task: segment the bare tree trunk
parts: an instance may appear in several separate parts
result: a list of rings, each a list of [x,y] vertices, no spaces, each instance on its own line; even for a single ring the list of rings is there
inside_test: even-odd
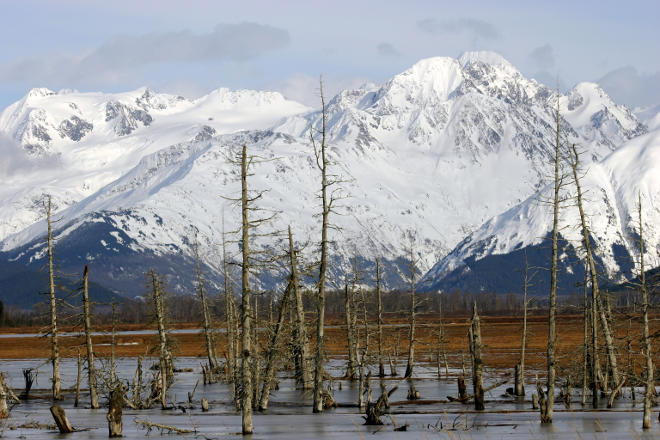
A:
[[[133,402],[134,406],[138,408],[142,407],[142,356],[139,356],[137,360],[137,366],[134,379],[133,386]]]
[[[282,296],[280,306],[278,313],[278,318],[274,328],[267,356],[264,376],[264,380],[259,403],[259,410],[266,410],[268,405],[271,389],[276,371],[276,367],[280,357],[281,344],[280,343],[280,336],[283,329],[286,315],[289,306],[290,294],[293,289],[292,280],[285,290]]]
[[[378,319],[377,317],[378,325],[378,357],[379,373],[379,377],[385,377],[385,370],[383,352],[383,309],[382,305],[381,282],[380,263],[379,259],[376,259],[376,287],[377,305]]]
[[[250,262],[249,231],[247,175],[247,160],[246,145],[243,145],[241,159],[241,186],[242,190],[241,197],[242,227],[242,263],[241,267],[242,271],[241,314],[242,338],[241,392],[242,430],[243,435],[253,433],[252,410],[252,373],[251,366],[252,354],[251,339],[252,335],[251,331],[252,315],[250,301],[250,282],[249,278]]]
[[[524,383],[525,354],[527,333],[527,309],[528,311],[527,295],[530,278],[529,277],[529,267],[526,254],[525,255],[525,264],[523,286],[523,323],[520,360],[519,364],[517,367],[515,377],[515,385],[514,390],[516,396],[525,396]]]
[[[227,380],[232,382],[233,388],[233,398],[236,408],[240,410],[239,392],[240,394],[239,386],[238,367],[237,363],[238,353],[236,346],[238,340],[237,335],[235,312],[230,273],[228,269],[228,265],[226,253],[226,245],[224,227],[224,216],[223,219],[222,247],[223,257],[223,268],[225,296],[226,337],[228,356],[228,375]]]
[[[473,314],[469,331],[469,339],[470,351],[472,359],[472,376],[474,393],[475,407],[476,410],[484,410],[484,394],[482,373],[483,367],[483,363],[481,357],[481,352],[482,346],[480,326],[480,319],[477,312],[476,301],[473,308]]]
[[[586,217],[583,209],[582,200],[582,192],[578,173],[579,161],[579,155],[574,144],[571,153],[571,165],[577,193],[577,202],[583,235],[583,244],[585,249],[587,262],[589,270],[593,295],[596,299],[597,303],[601,326],[605,340],[607,356],[609,367],[612,377],[612,381],[615,385],[619,383],[619,375],[613,338],[609,323],[600,297],[600,293],[598,285],[597,274],[590,241],[590,232],[586,222]],[[616,398],[616,389],[613,389],[614,396]],[[608,408],[610,406],[608,401]]]
[[[646,370],[643,419],[643,429],[649,429],[650,425],[652,400],[655,393],[654,378],[654,371],[651,348],[652,350],[649,332],[649,321],[648,312],[649,304],[645,273],[643,228],[642,213],[641,194],[638,194],[639,226],[640,269],[640,288],[642,295],[643,340],[644,352],[646,363]]]
[[[253,318],[252,329],[253,330],[252,349],[253,354],[252,359],[252,372],[253,394],[252,405],[253,403],[253,409],[257,409],[259,402],[259,389],[261,378],[260,379],[261,367],[261,357],[259,349],[258,330],[260,323],[258,316],[259,311],[258,302],[258,297],[254,296]]]
[[[557,100],[556,119],[556,139],[554,163],[554,182],[553,215],[552,246],[549,301],[549,322],[547,352],[547,399],[539,394],[539,399],[547,405],[541,405],[541,423],[551,423],[553,418],[554,400],[556,373],[556,330],[555,325],[558,257],[559,209],[561,180],[559,171],[560,161],[560,125],[559,100]],[[540,385],[537,390],[541,390]]]
[[[312,388],[312,373],[310,369],[309,358],[309,347],[305,325],[305,318],[304,305],[302,299],[302,293],[300,289],[296,254],[290,225],[288,229],[289,239],[289,251],[291,271],[291,280],[294,296],[295,306],[294,310],[295,314],[294,337],[296,374],[296,379],[301,382],[303,390]]]
[[[98,401],[97,384],[96,373],[94,361],[94,354],[91,335],[92,331],[91,324],[90,303],[88,291],[88,266],[86,265],[84,270],[83,279],[83,301],[84,323],[84,327],[86,343],[87,357],[88,380],[88,384],[90,392],[90,400],[91,408],[96,409],[99,407]]]
[[[9,412],[7,402],[7,396],[8,394],[6,388],[5,390],[4,381],[0,379],[0,419],[8,418],[9,414]],[[1,372],[0,375],[2,374]]]
[[[70,433],[74,431],[74,430],[65,414],[65,410],[58,405],[54,405],[50,407],[51,413],[55,421],[59,431],[62,434]]]
[[[197,277],[197,286],[200,297],[202,309],[203,326],[208,360],[211,373],[211,379],[214,383],[217,371],[217,358],[215,348],[215,343],[212,332],[211,324],[211,320],[206,293],[204,287],[204,282],[201,270],[201,263],[199,255],[198,243],[195,239],[196,277]]]
[[[585,265],[584,295],[583,305],[584,311],[583,322],[583,383],[581,400],[582,406],[586,405],[586,396],[589,384],[590,364],[591,364],[589,348],[589,339],[588,335],[589,329],[589,320],[588,297],[588,266]]]
[[[117,319],[116,312],[116,303],[113,297],[112,306],[112,316],[111,339],[111,348],[110,371],[110,380],[113,388],[117,380],[116,375],[116,323]]]
[[[77,359],[77,374],[76,387],[74,403],[74,407],[78,407],[79,401],[80,392],[80,388],[82,372],[82,360],[80,350],[80,348],[78,348]]]
[[[150,271],[150,273],[153,291],[154,309],[156,315],[159,340],[159,353],[160,363],[159,368],[161,385],[160,390],[160,399],[162,408],[167,408],[166,396],[168,381],[170,375],[169,352],[167,345],[167,337],[164,324],[164,310],[162,294],[160,282],[154,270]]]
[[[321,173],[322,218],[320,251],[321,255],[320,261],[317,306],[317,319],[315,367],[314,375],[313,412],[318,413],[323,411],[323,379],[324,371],[323,364],[325,356],[324,322],[325,312],[325,290],[327,266],[328,224],[328,219],[332,206],[332,196],[327,191],[330,184],[327,177],[326,140],[326,113],[325,100],[323,92],[323,85],[321,80],[320,87],[322,127],[321,134],[320,151],[317,150],[316,142],[310,129],[310,139],[313,144],[317,165]]]
[[[109,405],[109,409],[107,415],[109,433],[109,437],[122,437],[122,418],[124,398],[124,389],[122,383],[117,383],[111,393]]]
[[[54,262],[51,211],[51,198],[49,195],[46,208],[47,214],[47,239],[48,259],[49,281],[50,303],[51,325],[51,351],[52,373],[52,395],[54,400],[62,400],[60,373],[60,358],[58,340],[57,311],[57,303],[55,287]]]
[[[404,377],[408,378],[412,377],[414,362],[415,338],[415,324],[416,312],[415,289],[415,276],[416,268],[413,243],[411,238],[409,259],[410,267],[410,297],[411,301],[410,306],[410,318],[409,341],[408,357],[406,369]]]
[[[353,291],[349,287],[347,283],[345,286],[345,316],[347,332],[348,358],[346,377],[354,381],[357,377],[356,371],[357,365],[357,343],[355,339],[354,316],[354,302],[352,297]]]

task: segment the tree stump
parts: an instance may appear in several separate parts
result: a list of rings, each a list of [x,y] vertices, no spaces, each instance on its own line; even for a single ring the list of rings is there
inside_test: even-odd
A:
[[[208,401],[206,397],[204,397],[203,399],[202,397],[201,403],[202,411],[204,412],[208,412],[209,410],[209,406]]]
[[[55,421],[60,433],[64,434],[73,432],[74,430],[67,418],[64,409],[58,405],[54,405],[50,407],[51,413]]]
[[[466,392],[466,388],[465,379],[463,375],[459,375],[457,379],[458,385],[458,392],[459,400],[464,401],[465,401],[467,396]]]
[[[111,394],[109,405],[109,409],[106,417],[108,421],[109,437],[122,437],[122,413],[124,398],[124,390],[121,384],[115,387]]]

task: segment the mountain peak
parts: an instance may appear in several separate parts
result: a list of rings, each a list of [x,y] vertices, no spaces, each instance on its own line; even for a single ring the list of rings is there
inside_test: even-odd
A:
[[[458,62],[463,66],[475,62],[479,62],[487,64],[494,66],[504,66],[509,67],[515,69],[515,67],[501,55],[495,52],[489,51],[469,51],[464,53],[458,58]]]

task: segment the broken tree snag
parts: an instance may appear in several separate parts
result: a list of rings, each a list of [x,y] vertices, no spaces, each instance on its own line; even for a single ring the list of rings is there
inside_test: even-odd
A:
[[[208,412],[209,410],[209,406],[208,401],[206,397],[203,397],[201,401],[201,407],[203,412]]]
[[[268,404],[272,387],[274,383],[275,376],[281,355],[281,345],[280,341],[285,321],[286,316],[289,306],[289,300],[293,285],[289,284],[285,290],[281,298],[277,322],[273,331],[266,359],[266,364],[264,377],[258,409],[262,411],[267,409]]]
[[[415,388],[413,380],[409,379],[408,381],[409,385],[409,389],[407,395],[407,400],[419,400],[421,396],[419,392]]]
[[[74,407],[77,407],[79,403],[80,389],[81,378],[82,368],[82,360],[80,350],[80,348],[78,348],[77,359],[77,372],[76,389],[75,394]]]
[[[466,388],[465,379],[463,375],[459,375],[457,379],[458,392],[459,400],[464,401],[467,399]]]
[[[484,410],[484,396],[482,372],[483,368],[483,363],[481,357],[481,352],[482,346],[480,326],[480,320],[477,311],[476,301],[473,307],[473,314],[468,334],[469,336],[469,343],[472,362],[472,376],[474,393],[475,407],[476,410]]]
[[[521,364],[516,364],[514,372],[514,394],[517,396],[524,396],[524,381],[522,372],[522,368]]]
[[[59,432],[63,434],[70,433],[74,431],[73,427],[70,424],[66,416],[64,409],[58,405],[54,405],[50,407],[51,413],[59,430]]]
[[[410,317],[409,340],[408,356],[406,370],[404,376],[406,378],[412,377],[414,362],[415,336],[415,323],[416,313],[415,288],[416,262],[414,252],[414,237],[411,237],[410,242],[409,257],[410,279],[409,278],[410,285]]]
[[[643,429],[650,429],[651,405],[655,391],[652,354],[651,349],[651,343],[649,333],[649,315],[648,317],[649,302],[648,293],[646,285],[644,257],[643,225],[642,218],[642,212],[641,193],[638,193],[639,227],[640,275],[640,288],[642,296],[642,312],[643,334],[642,345],[646,363],[646,376],[644,380],[645,389],[644,398],[643,425]]]
[[[532,396],[532,407],[534,410],[538,410],[539,408],[539,404],[538,397],[537,393],[533,393]]]
[[[51,320],[50,330],[51,340],[52,385],[52,392],[53,400],[62,400],[60,373],[60,357],[58,339],[57,310],[57,304],[54,267],[53,242],[51,215],[52,204],[50,195],[48,197],[47,204],[45,204],[47,217],[47,241],[48,259],[49,281],[50,310]]]
[[[381,416],[386,413],[386,412],[389,407],[389,397],[398,389],[397,385],[388,392],[384,386],[382,389],[382,393],[376,402],[377,403],[368,402],[364,417],[365,421],[364,425],[382,425],[383,423],[380,419]]]
[[[111,393],[109,404],[109,409],[106,417],[108,421],[109,437],[122,437],[122,412],[124,400],[124,389],[122,384],[117,384]]]
[[[25,400],[29,399],[29,393],[32,387],[35,378],[35,374],[33,368],[28,368],[22,370],[25,382],[25,389],[23,393],[22,393],[20,397]]]
[[[88,289],[88,266],[86,265],[84,270],[83,279],[83,308],[84,320],[85,342],[87,353],[88,377],[88,384],[90,392],[90,400],[91,408],[95,409],[99,407],[98,400],[95,366],[94,363],[94,356],[91,333],[92,333],[91,325],[90,304]]]
[[[8,418],[9,413],[7,403],[7,391],[5,387],[4,386],[3,381],[0,381],[0,419],[3,418]]]
[[[345,316],[347,332],[348,360],[346,373],[346,377],[351,380],[355,380],[357,376],[356,370],[357,364],[357,359],[356,355],[357,349],[357,342],[355,336],[355,329],[354,325],[355,319],[353,308],[354,308],[354,302],[353,293],[346,282],[345,287]]]
[[[133,385],[133,405],[139,408],[142,406],[142,356],[137,357],[137,366],[134,378]]]
[[[546,400],[546,395],[543,389],[541,384],[537,381],[537,391],[536,395],[538,396],[538,406],[540,413],[542,423],[550,423],[553,421],[547,418],[547,407],[548,403]]]
[[[378,317],[377,315],[378,331],[378,358],[379,372],[378,374],[380,378],[385,377],[385,371],[383,353],[383,327],[382,304],[381,282],[380,263],[379,259],[377,257],[376,262],[376,287],[377,305],[377,309]]]
[[[310,368],[309,347],[305,325],[305,316],[301,290],[299,287],[299,280],[297,264],[297,258],[290,226],[288,227],[289,241],[289,252],[291,271],[291,280],[293,292],[293,298],[295,303],[294,308],[295,323],[293,331],[293,335],[295,351],[294,356],[296,379],[302,386],[306,390],[312,388],[312,372]]]

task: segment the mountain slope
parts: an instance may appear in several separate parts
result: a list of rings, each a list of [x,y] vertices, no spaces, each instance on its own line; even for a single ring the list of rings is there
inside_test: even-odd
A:
[[[638,194],[641,198],[643,209],[645,258],[649,267],[658,266],[660,261],[660,129],[629,141],[599,163],[589,166],[581,183],[585,192],[584,208],[587,215],[594,248],[603,274],[613,282],[617,283],[635,277],[635,261],[639,260]],[[491,219],[464,240],[448,255],[437,263],[425,277],[423,283],[430,289],[448,290],[467,284],[473,289],[518,290],[519,286],[502,283],[491,283],[492,271],[499,270],[510,274],[512,270],[504,270],[503,262],[510,265],[510,269],[523,267],[523,254],[526,249],[529,254],[538,256],[536,264],[547,266],[549,251],[544,243],[552,228],[552,215],[550,207],[539,200],[549,200],[551,189],[550,185],[519,205]],[[571,250],[577,249],[577,253],[582,259],[580,220],[575,204],[562,208],[560,226],[562,235]],[[582,263],[566,257],[568,283],[566,287],[583,276]],[[540,248],[546,248],[542,255],[537,255]]]
[[[2,113],[0,128],[34,158],[59,156],[57,169],[47,170],[42,158],[31,172],[18,174],[0,196],[1,206],[11,206],[11,214],[0,214],[0,248],[7,258],[31,265],[42,259],[43,215],[39,203],[45,193],[52,193],[59,208],[58,238],[73,250],[61,256],[71,268],[92,260],[107,282],[121,286],[122,292],[132,295],[142,292],[142,283],[136,284],[147,263],[139,263],[140,257],[167,272],[174,290],[191,290],[192,230],[198,231],[209,278],[218,282],[223,216],[226,230],[236,230],[238,217],[227,198],[238,194],[237,168],[227,159],[241,146],[269,161],[257,163],[250,183],[253,188],[269,190],[260,201],[263,207],[280,213],[270,228],[283,231],[290,223],[300,243],[315,243],[320,234],[317,223],[319,178],[309,140],[309,129],[320,130],[320,113],[283,99],[280,95],[261,92],[218,92],[195,102],[142,90],[118,97],[95,96],[95,114],[81,118],[94,126],[77,141],[72,139],[82,132],[65,123],[65,135],[56,140],[54,130],[73,115],[47,116],[78,95],[29,96]],[[541,186],[553,145],[553,112],[557,98],[552,90],[527,78],[497,54],[479,52],[466,54],[459,59],[435,58],[423,60],[382,85],[344,91],[327,102],[327,128],[329,151],[344,199],[332,221],[341,230],[332,232],[333,280],[340,285],[354,255],[367,270],[377,256],[385,260],[389,286],[400,284],[407,274],[401,259],[414,235],[420,270],[426,271],[487,219],[520,203]],[[559,100],[569,139],[585,147],[587,161],[601,160],[619,144],[646,131],[626,108],[615,104],[596,85],[581,84]],[[47,142],[19,129],[34,111],[47,114],[41,126],[51,139]],[[24,113],[18,110],[32,100],[57,103]],[[254,243],[265,248],[279,245],[276,238]],[[311,261],[314,246],[309,244],[304,253]],[[121,256],[130,256],[131,265],[121,265]],[[262,284],[272,287],[273,279]]]

